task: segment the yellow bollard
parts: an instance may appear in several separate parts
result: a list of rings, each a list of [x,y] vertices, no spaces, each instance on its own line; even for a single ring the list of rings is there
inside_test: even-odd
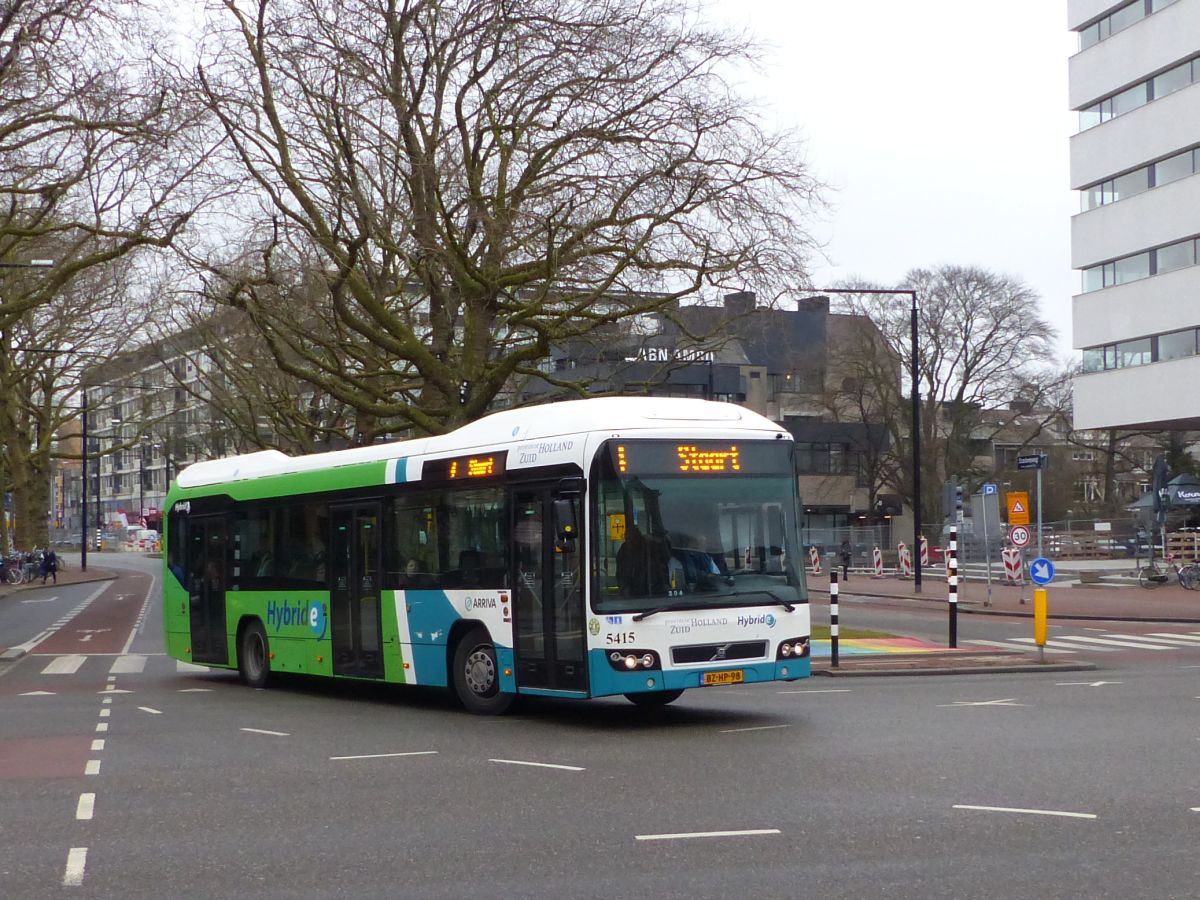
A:
[[[1034,640],[1039,649],[1039,660],[1044,659],[1044,649],[1047,638],[1047,590],[1043,587],[1036,587],[1033,592],[1034,632]]]

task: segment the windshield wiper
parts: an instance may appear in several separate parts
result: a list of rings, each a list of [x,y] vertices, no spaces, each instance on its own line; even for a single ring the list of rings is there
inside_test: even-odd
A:
[[[781,606],[789,612],[793,612],[795,608],[794,604],[784,600],[771,590],[764,589],[749,591],[737,591],[723,596],[735,597],[740,596],[766,595],[772,599],[774,603]]]
[[[653,608],[636,614],[632,616],[632,621],[641,621],[648,617],[658,613],[691,609],[700,609],[705,608],[708,604],[701,604],[686,603],[682,604],[674,604]]]

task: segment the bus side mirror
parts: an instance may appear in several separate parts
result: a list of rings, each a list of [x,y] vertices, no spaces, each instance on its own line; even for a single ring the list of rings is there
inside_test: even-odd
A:
[[[555,499],[552,504],[552,511],[556,540],[560,545],[572,550],[578,534],[578,529],[576,517],[576,505],[574,501],[567,499]]]

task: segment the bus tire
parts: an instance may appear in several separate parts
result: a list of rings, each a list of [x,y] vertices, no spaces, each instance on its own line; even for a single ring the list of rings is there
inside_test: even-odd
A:
[[[270,679],[270,658],[268,638],[261,622],[255,619],[243,627],[238,643],[238,669],[242,682],[251,688],[266,688]]]
[[[675,701],[683,694],[683,689],[651,692],[626,693],[625,697],[637,706],[644,707],[659,707],[667,705]]]
[[[499,668],[493,643],[486,629],[477,626],[465,634],[456,647],[453,660],[452,684],[456,695],[465,708],[470,712],[481,715],[497,715],[506,711],[512,704],[515,695],[501,692]]]

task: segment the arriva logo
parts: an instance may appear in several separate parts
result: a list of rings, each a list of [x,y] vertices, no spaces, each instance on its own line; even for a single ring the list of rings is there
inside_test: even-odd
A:
[[[292,603],[272,601],[267,603],[267,628],[278,632],[281,628],[306,625],[319,638],[324,636],[326,624],[326,617],[323,605],[318,601],[311,601],[306,605],[302,600]]]
[[[767,613],[766,614],[738,616],[737,623],[739,626],[746,627],[757,625],[764,625],[769,628],[773,628],[776,623],[776,619],[774,615]]]

